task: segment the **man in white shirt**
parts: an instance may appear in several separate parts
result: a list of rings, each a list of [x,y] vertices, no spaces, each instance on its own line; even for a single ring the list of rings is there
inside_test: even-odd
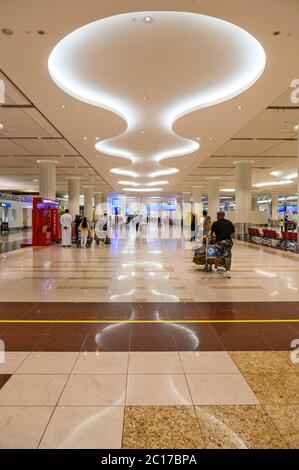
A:
[[[72,217],[69,213],[69,209],[66,209],[64,214],[62,215],[60,219],[62,235],[62,246],[65,247],[69,247],[71,246],[72,228]]]

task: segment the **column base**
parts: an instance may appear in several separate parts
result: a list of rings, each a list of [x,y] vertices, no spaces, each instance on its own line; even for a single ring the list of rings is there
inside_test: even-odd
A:
[[[239,240],[244,240],[246,236],[248,233],[248,228],[249,228],[251,224],[247,223],[235,223],[235,238]]]

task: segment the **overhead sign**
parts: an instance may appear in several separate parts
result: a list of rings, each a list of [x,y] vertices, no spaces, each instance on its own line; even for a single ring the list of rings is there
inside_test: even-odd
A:
[[[1,207],[11,207],[11,203],[1,203]]]

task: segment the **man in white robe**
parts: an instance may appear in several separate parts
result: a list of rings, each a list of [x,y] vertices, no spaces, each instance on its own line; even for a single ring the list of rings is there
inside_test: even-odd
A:
[[[62,236],[62,246],[65,247],[70,247],[71,245],[72,231],[72,217],[69,213],[69,209],[66,209],[64,214],[62,215],[60,219]]]

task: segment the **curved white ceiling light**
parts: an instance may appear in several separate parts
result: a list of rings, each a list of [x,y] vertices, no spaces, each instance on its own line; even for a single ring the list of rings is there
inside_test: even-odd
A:
[[[260,187],[275,186],[279,185],[292,184],[293,182],[293,181],[286,179],[287,180],[276,181],[268,182],[258,183],[253,185],[253,187],[260,188]]]
[[[162,191],[162,188],[136,188],[126,187],[121,189],[124,191],[133,192],[155,192]]]
[[[194,13],[156,11],[128,13],[102,19],[79,28],[60,41],[50,54],[48,65],[50,75],[57,85],[70,95],[84,102],[113,111],[127,122],[127,128],[122,134],[96,143],[96,149],[108,155],[129,159],[132,163],[124,167],[110,169],[112,173],[142,179],[143,186],[144,180],[177,173],[178,169],[161,166],[162,160],[192,153],[199,149],[198,142],[178,136],[172,129],[177,119],[193,111],[223,102],[236,96],[252,86],[263,72],[266,61],[265,53],[260,43],[249,33],[235,25],[219,19]],[[140,147],[140,134],[145,144]],[[151,18],[151,22],[146,22],[145,17]]]

